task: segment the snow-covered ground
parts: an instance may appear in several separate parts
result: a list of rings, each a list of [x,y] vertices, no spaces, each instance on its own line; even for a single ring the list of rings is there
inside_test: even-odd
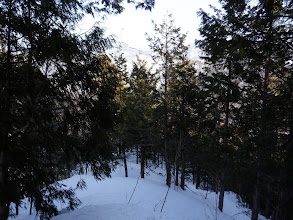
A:
[[[197,189],[192,184],[187,182],[188,189],[184,191],[177,187],[171,186],[162,213],[161,210],[168,188],[165,184],[164,170],[160,168],[146,169],[145,179],[138,178],[140,173],[140,166],[134,162],[134,158],[130,156],[128,160],[128,166],[129,178],[124,177],[124,168],[121,164],[112,174],[112,177],[97,182],[91,174],[85,175],[76,175],[62,182],[68,186],[75,187],[77,182],[82,178],[87,184],[87,189],[77,191],[77,197],[83,202],[78,209],[70,212],[66,211],[64,205],[59,204],[58,207],[62,213],[51,220],[182,220],[250,220],[249,216],[250,210],[239,205],[234,193],[225,192],[224,209],[221,213],[217,208],[217,196],[215,193]],[[29,220],[38,219],[35,214],[29,215],[29,210],[24,208],[20,208],[20,214],[14,219],[19,220]],[[260,216],[260,220],[266,219]],[[136,184],[137,186],[134,192]]]

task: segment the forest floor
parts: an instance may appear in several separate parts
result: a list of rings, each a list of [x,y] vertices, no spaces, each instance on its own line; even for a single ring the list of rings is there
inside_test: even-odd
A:
[[[140,174],[140,165],[135,163],[135,158],[131,153],[128,157],[128,170],[129,178],[125,177],[124,169],[123,165],[118,165],[116,169],[111,173],[111,178],[107,178],[101,181],[97,181],[90,172],[86,175],[75,175],[68,179],[61,181],[68,186],[75,188],[78,181],[82,179],[86,182],[87,188],[83,190],[79,190],[75,193],[82,203],[79,208],[73,211],[66,211],[65,205],[57,204],[61,214],[51,219],[53,220],[249,220],[251,211],[241,205],[237,199],[235,194],[231,192],[225,192],[223,213],[216,208],[218,195],[216,193],[198,189],[190,182],[186,182],[186,190],[183,190],[179,187],[174,187],[174,183],[170,188],[162,211],[161,211],[168,188],[165,184],[165,173],[164,169],[151,166],[146,169],[145,179],[138,178]],[[35,212],[29,216],[29,210],[24,207],[29,207],[27,200],[23,200],[22,208],[20,208],[18,217],[9,219],[22,220],[31,220],[38,219]],[[266,220],[261,215],[259,220]]]

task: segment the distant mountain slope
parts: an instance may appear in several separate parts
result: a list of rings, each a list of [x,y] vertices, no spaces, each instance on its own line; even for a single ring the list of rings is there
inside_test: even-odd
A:
[[[113,49],[106,51],[110,54],[118,54],[123,53],[125,58],[126,58],[128,67],[128,71],[130,71],[132,66],[132,62],[135,61],[137,56],[141,59],[146,60],[149,67],[153,64],[154,64],[154,62],[151,56],[153,51],[149,50],[139,50],[135,48],[131,47],[127,44],[123,42],[117,42]],[[192,45],[189,48],[188,52],[188,56],[191,61],[195,62],[198,70],[200,70],[203,66],[204,62],[199,57],[199,51],[194,47],[196,46]]]

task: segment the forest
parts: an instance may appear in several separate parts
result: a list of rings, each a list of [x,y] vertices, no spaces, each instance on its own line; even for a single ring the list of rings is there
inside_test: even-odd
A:
[[[199,29],[201,40],[194,39],[194,44],[201,52],[200,57],[204,64],[200,69],[194,61],[189,59],[185,33],[175,26],[173,16],[169,15],[160,23],[153,22],[154,34],[147,34],[146,38],[152,51],[153,64],[139,58],[128,69],[126,57],[121,52],[110,56],[107,51],[115,45],[115,39],[104,35],[104,29],[97,24],[87,32],[80,34],[74,32],[76,25],[87,15],[123,13],[123,0],[0,0],[0,6],[0,219],[6,220],[10,216],[16,216],[24,198],[28,198],[41,219],[49,219],[58,214],[55,200],[70,204],[68,209],[73,210],[81,204],[73,189],[68,189],[58,182],[69,177],[72,171],[81,167],[91,170],[98,181],[110,176],[119,159],[124,160],[125,176],[128,176],[126,152],[134,151],[141,166],[141,178],[145,178],[145,168],[149,162],[159,166],[163,164],[166,174],[166,188],[174,184],[185,190],[185,180],[190,179],[196,187],[218,193],[218,210],[223,211],[225,191],[233,191],[251,210],[251,220],[257,220],[260,214],[271,220],[292,220],[293,196],[293,45],[293,0],[220,0],[222,9],[213,8],[214,13],[210,14],[202,10],[198,12],[201,22]],[[152,10],[155,5],[155,0],[127,1],[139,10]],[[86,188],[82,179],[78,184],[79,188]]]

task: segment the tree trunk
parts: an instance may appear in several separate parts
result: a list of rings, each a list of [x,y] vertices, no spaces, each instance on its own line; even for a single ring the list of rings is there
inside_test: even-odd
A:
[[[30,198],[30,209],[29,214],[31,215],[32,214],[33,200],[34,199]]]
[[[6,188],[7,188],[6,184],[5,177],[6,168],[4,160],[4,150],[1,149],[0,160],[0,185],[1,189],[0,194],[0,219],[2,219],[4,220],[8,218],[9,212],[9,205],[5,199],[5,193],[7,193],[5,189]],[[1,139],[2,139],[1,141],[3,144],[3,136],[1,135],[2,136]]]
[[[293,183],[292,160],[291,162],[291,167],[288,167],[288,169],[291,169],[291,173],[282,171],[282,175],[281,179],[282,183],[282,188],[279,197],[278,205],[275,212],[272,217],[271,219],[274,220],[284,220],[293,219],[293,214],[292,210],[293,204]],[[293,144],[291,144],[291,148],[293,149]]]
[[[263,215],[268,219],[270,218],[271,210],[271,206],[270,199],[268,198],[266,198],[265,205],[265,210]]]
[[[262,102],[260,130],[261,130],[261,136],[260,134],[261,143],[258,147],[256,163],[257,163],[256,174],[256,182],[254,192],[253,200],[253,204],[251,220],[257,220],[258,218],[259,211],[260,205],[260,191],[259,193],[260,181],[261,176],[260,172],[263,166],[263,162],[262,160],[264,152],[264,151],[267,146],[264,146],[269,142],[268,138],[269,138],[267,130],[267,126],[268,120],[267,114],[268,102],[267,104],[268,98],[268,87],[269,83],[270,65],[270,59],[271,61],[270,54],[270,49],[268,49],[265,62],[265,71],[263,88],[261,92],[262,96]]]
[[[19,212],[19,204],[18,201],[15,205],[16,211],[16,216],[18,216]]]
[[[200,186],[201,179],[200,176],[200,170],[201,169],[197,168],[196,179],[196,188],[197,190]]]
[[[259,149],[257,157],[256,179],[256,183],[254,189],[253,203],[252,212],[251,220],[257,220],[258,218],[260,204],[259,203],[260,194],[259,190],[260,182],[260,170],[262,163],[262,153],[260,149]]]
[[[167,127],[167,104],[165,104],[164,110],[165,114],[164,121],[164,147],[165,153],[164,151],[165,156],[166,172],[167,176],[166,180],[166,184],[169,188],[171,185],[171,173],[169,160],[168,145]]]
[[[230,102],[230,88],[231,78],[230,78],[232,70],[232,60],[230,60],[229,63],[229,70],[228,75],[229,79],[227,91],[226,95],[225,108],[225,118],[224,122],[223,141],[223,149],[224,153],[223,157],[224,161],[221,174],[220,185],[220,191],[218,207],[222,213],[224,201],[225,180],[226,171],[228,160],[228,154],[227,156],[228,150],[228,132],[229,122]]]
[[[166,167],[166,173],[167,175],[166,180],[166,184],[169,188],[171,185],[171,171],[169,159],[168,135],[168,80],[169,76],[168,71],[169,71],[168,62],[169,57],[167,52],[169,48],[168,47],[168,32],[166,32],[165,45],[166,52],[165,54],[165,58],[164,71],[165,69],[164,79],[165,83],[164,88],[164,152]]]
[[[118,155],[120,156],[122,151],[121,147],[122,146],[118,145]]]
[[[158,150],[157,155],[157,165],[159,168],[160,162],[160,154]]]
[[[179,143],[176,151],[175,158],[175,185],[178,186],[179,184],[179,159],[181,151],[181,141],[179,137],[179,142],[177,143]]]
[[[178,186],[179,184],[179,179],[178,181],[179,177],[179,164],[177,160],[175,163],[175,185]]]
[[[208,180],[206,173],[205,174],[203,180],[203,184],[204,190],[208,190],[208,185],[209,187],[208,183],[208,181],[207,178]]]
[[[228,154],[224,153],[224,164],[221,176],[220,184],[220,188],[219,203],[218,207],[221,212],[223,211],[224,198],[225,182],[225,175],[227,163],[227,155]],[[224,125],[223,144],[223,148],[225,152],[227,152],[228,144],[228,132],[229,114],[229,100],[227,100],[225,110],[225,118]],[[229,96],[230,90],[228,88],[227,95],[227,99]]]
[[[222,171],[222,175],[220,185],[221,183],[220,188],[219,203],[218,207],[221,212],[223,211],[224,197],[224,188],[225,190],[224,185],[225,179],[224,181],[225,175],[224,171]]]
[[[144,143],[142,140],[141,147],[141,178],[144,178],[145,170],[145,148]]]
[[[220,188],[219,203],[219,209],[222,213],[223,210],[224,198],[224,188],[222,185]]]
[[[121,148],[123,148],[123,153],[124,163],[125,173],[125,177],[128,177],[128,173],[127,162],[126,154],[125,150],[125,146],[123,147],[121,142]]]
[[[272,21],[270,21],[268,25],[269,27],[269,32],[265,40],[268,42],[266,49],[266,54],[264,66],[264,79],[261,92],[262,96],[261,116],[260,129],[260,137],[261,143],[258,147],[256,165],[257,165],[256,176],[256,181],[254,193],[253,203],[253,207],[251,219],[253,220],[257,220],[259,212],[260,206],[260,199],[261,171],[263,168],[263,157],[265,153],[268,144],[270,144],[270,132],[268,129],[268,125],[270,117],[267,113],[268,111],[268,90],[270,81],[271,63],[271,58],[272,50],[271,43],[273,39],[272,32]]]
[[[259,196],[258,185],[256,184],[254,192],[253,203],[252,211],[251,220],[256,220],[258,219],[259,207]]]
[[[136,164],[138,164],[139,156],[139,149],[137,144],[136,146]]]
[[[7,219],[9,215],[9,210],[10,202],[6,200],[6,195],[11,192],[7,192],[7,182],[6,174],[7,170],[6,159],[6,153],[8,146],[9,120],[8,122],[9,116],[10,103],[9,80],[9,76],[11,69],[11,33],[10,24],[8,24],[7,47],[7,55],[6,59],[7,65],[7,69],[5,73],[0,73],[4,75],[3,80],[4,88],[2,88],[3,95],[0,97],[1,101],[0,112],[0,219],[3,220]],[[7,14],[10,19],[11,9],[11,4]]]
[[[282,220],[293,219],[293,214],[292,210],[293,204],[293,154],[293,114],[292,112],[291,119],[291,123],[289,137],[287,142],[283,147],[284,151],[287,152],[286,159],[284,166],[281,170],[280,179],[281,190],[279,194],[279,199],[276,211],[275,212],[272,217],[272,220]]]
[[[181,182],[180,186],[184,191],[185,189],[185,152],[183,140],[183,131],[182,129],[183,125],[181,125],[180,133],[180,137],[181,153]],[[184,114],[183,111],[183,107],[182,110],[182,114]]]
[[[185,164],[184,151],[182,151],[182,160],[181,175],[181,182],[180,186],[184,191],[185,189]]]

